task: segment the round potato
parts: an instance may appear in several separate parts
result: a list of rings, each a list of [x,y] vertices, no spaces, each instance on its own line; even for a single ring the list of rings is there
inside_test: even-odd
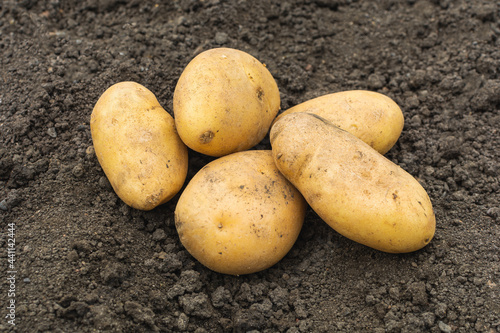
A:
[[[238,50],[226,48],[216,48],[204,52],[195,57],[187,66],[182,73],[176,86],[173,98],[173,107],[176,125],[180,136],[187,146],[196,151],[207,155],[219,157],[231,153],[248,149],[254,146],[262,140],[268,132],[272,121],[278,113],[280,105],[280,97],[278,87],[274,79],[265,66],[249,54]]]
[[[208,268],[220,273],[235,275],[249,274],[263,270],[273,265],[283,258],[297,239],[302,226],[307,205],[301,194],[280,174],[275,165],[270,150],[261,151],[255,150],[235,153],[219,158],[209,163],[194,176],[180,196],[175,212],[175,224],[182,243],[191,255]]]
[[[396,103],[390,98],[382,94],[375,92],[360,90],[354,90],[334,93],[318,97],[302,103],[291,108],[285,111],[276,118],[276,121],[284,115],[296,112],[304,112],[316,114],[354,135],[382,154],[390,150],[397,141],[402,131],[404,124],[404,119],[402,111]]]
[[[96,155],[101,166],[116,193],[125,203],[134,208],[144,210],[150,210],[170,200],[181,188],[187,175],[188,159],[187,148],[177,134],[173,118],[163,109],[152,92],[140,84],[133,82],[121,82],[112,86],[104,92],[97,102],[91,115],[90,125],[92,138]]]
[[[378,250],[393,253],[402,253],[415,251],[427,245],[433,237],[435,230],[435,218],[430,200],[424,188],[408,173],[359,139],[317,115],[306,113],[293,113],[284,116],[273,125],[270,134],[273,156],[279,170],[302,194],[313,210],[336,231],[350,239]]]

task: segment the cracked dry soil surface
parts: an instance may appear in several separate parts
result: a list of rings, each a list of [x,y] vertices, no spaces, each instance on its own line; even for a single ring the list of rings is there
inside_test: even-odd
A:
[[[499,1],[433,0],[378,1],[330,0],[247,1],[203,0],[150,1],[97,0],[5,0],[0,5],[0,255],[0,332],[176,332],[500,332],[500,204],[499,200],[500,58],[500,5]],[[200,51],[222,46],[244,50],[265,63],[280,87],[283,110],[314,97],[342,90],[365,89],[384,93],[401,105],[406,121],[401,138],[386,156],[418,179],[431,196],[437,219],[436,236],[427,247],[414,253],[398,255],[383,253],[352,242],[336,233],[309,210],[299,239],[286,257],[267,271],[236,277],[214,273],[197,263],[180,244],[172,219],[177,197],[149,213],[130,209],[117,198],[93,154],[89,125],[90,113],[99,96],[115,82],[130,80],[138,82],[153,91],[164,108],[172,114],[172,96],[177,80],[187,63]],[[15,223],[15,297],[9,296],[8,225]],[[188,180],[211,159],[191,151]],[[8,322],[8,303],[15,299],[15,327]],[[268,137],[255,148],[270,149]]]

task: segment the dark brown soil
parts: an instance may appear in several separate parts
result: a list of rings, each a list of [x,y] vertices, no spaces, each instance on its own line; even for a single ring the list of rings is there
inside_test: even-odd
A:
[[[359,332],[500,332],[500,209],[499,190],[500,140],[500,5],[498,1],[434,0],[384,0],[378,1],[330,0],[249,1],[203,0],[152,1],[94,0],[7,0],[0,3],[0,249],[0,331],[9,332]],[[131,79],[149,88],[170,113],[175,84],[184,67],[199,51],[222,46],[244,50],[265,63],[280,87],[283,110],[316,96],[343,90],[367,89],[387,94],[402,107],[406,121],[401,139],[386,156],[416,177],[427,190],[434,205],[437,221],[436,236],[428,246],[415,253],[400,255],[381,253],[343,238],[309,211],[300,237],[291,252],[277,265],[260,273],[238,277],[216,274],[197,263],[180,244],[172,218],[177,198],[149,213],[130,209],[115,196],[93,153],[89,124],[90,113],[99,96],[114,83]],[[190,177],[211,159],[190,151]],[[15,262],[8,262],[9,226],[15,226]],[[8,317],[10,301],[15,300],[15,322]],[[257,148],[270,149],[267,138]]]

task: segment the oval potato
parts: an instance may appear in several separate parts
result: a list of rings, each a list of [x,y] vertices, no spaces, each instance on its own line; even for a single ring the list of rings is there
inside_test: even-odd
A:
[[[313,210],[336,231],[350,239],[378,250],[393,253],[400,253],[416,251],[429,243],[435,233],[435,218],[430,200],[424,188],[408,173],[359,139],[317,115],[305,113],[293,113],[284,116],[273,125],[270,134],[273,156],[279,170],[302,194]]]
[[[125,203],[134,208],[144,210],[150,210],[170,200],[181,188],[187,175],[188,159],[187,148],[177,134],[173,118],[163,109],[152,92],[140,84],[133,82],[120,82],[107,89],[98,100],[91,115],[90,125],[92,138],[96,155],[101,166],[116,193]]]
[[[384,154],[392,148],[397,141],[402,131],[404,124],[404,119],[403,114],[399,106],[389,97],[376,92],[360,90],[354,90],[334,93],[315,98],[297,105],[285,111],[278,116],[275,121],[287,114],[298,112],[305,112],[315,114],[331,122],[338,127],[349,132],[365,142],[380,153]]]
[[[249,274],[263,270],[273,265],[283,258],[295,242],[301,230],[307,205],[301,194],[280,173],[274,163],[270,150],[254,150],[235,153],[216,159],[205,166],[193,177],[180,196],[175,212],[175,223],[181,242],[190,254],[201,263],[212,270],[221,273],[235,275]]]
[[[176,125],[180,136],[187,146],[196,151],[207,155],[219,157],[231,153],[248,149],[254,146],[262,140],[268,132],[272,121],[277,115],[280,105],[280,97],[278,87],[274,79],[265,66],[252,56],[242,51],[228,48],[216,48],[201,53],[188,64],[180,76],[175,89],[173,99],[173,107]]]

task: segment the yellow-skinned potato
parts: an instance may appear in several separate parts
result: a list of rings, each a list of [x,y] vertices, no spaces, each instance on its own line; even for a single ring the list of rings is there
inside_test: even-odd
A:
[[[293,113],[282,117],[273,126],[270,133],[273,157],[279,170],[302,194],[313,210],[336,231],[350,239],[378,250],[393,253],[403,253],[415,251],[427,245],[433,237],[435,230],[435,218],[430,200],[425,190],[415,178],[362,141],[346,131],[340,129],[317,115],[305,113]]]
[[[173,118],[163,109],[152,92],[140,84],[133,82],[120,82],[108,88],[98,100],[92,112],[90,124],[92,138],[96,155],[101,166],[116,193],[125,203],[134,208],[144,210],[150,210],[170,200],[181,188],[186,178],[188,162],[187,148],[177,134]]]
[[[182,73],[176,86],[173,98],[173,107],[176,125],[180,136],[187,146],[196,151],[207,155],[219,157],[231,153],[248,149],[254,146],[262,140],[268,132],[272,121],[278,113],[280,105],[280,97],[278,87],[274,79],[265,66],[252,56],[242,51],[228,48],[216,48],[204,52],[195,57],[186,67]]]
[[[347,91],[334,93],[315,98],[297,105],[285,111],[276,118],[276,122],[281,117],[287,114],[297,112],[303,112],[312,113],[318,115],[344,130],[349,132],[362,140],[380,153],[384,154],[391,149],[398,139],[402,131],[404,124],[404,119],[402,111],[396,103],[389,97],[379,93],[375,92],[360,90]]]
[[[235,275],[249,274],[266,269],[281,260],[291,248],[299,235],[303,222],[307,205],[301,194],[280,173],[275,166],[270,150],[253,150],[234,153],[212,161],[199,171],[188,184],[179,199],[175,212],[175,223],[181,242],[191,255],[208,268],[220,273]]]

